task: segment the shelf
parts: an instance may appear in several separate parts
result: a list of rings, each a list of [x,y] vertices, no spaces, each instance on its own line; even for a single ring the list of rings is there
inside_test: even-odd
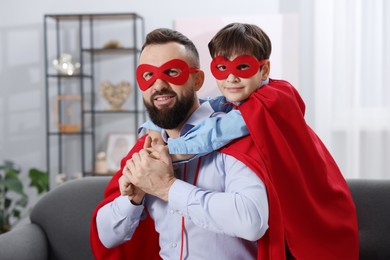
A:
[[[75,20],[84,19],[103,20],[119,20],[138,19],[142,19],[143,21],[143,18],[135,13],[94,13],[96,14],[90,13],[92,14],[49,14],[44,16],[50,18],[57,20]]]
[[[87,172],[86,171],[85,176],[94,176],[98,177],[111,176],[111,177],[116,173],[103,173],[105,174],[92,172]]]
[[[48,74],[47,77],[52,78],[69,78],[67,79],[76,78],[92,78],[92,76],[90,75],[82,74],[84,75],[79,74],[69,75],[53,74]]]
[[[90,111],[92,110],[87,110],[83,112],[89,114],[95,113],[93,114],[139,114],[143,113],[143,111],[135,110],[122,110],[118,111],[110,110],[98,110]]]
[[[104,110],[105,107],[96,106],[96,98],[99,93],[99,82],[106,80],[126,79],[132,86],[136,86],[136,66],[143,42],[145,31],[144,18],[134,13],[78,13],[74,14],[44,14],[45,85],[46,107],[46,130],[47,170],[49,174],[65,173],[70,176],[74,173],[82,172],[84,176],[110,176],[112,173],[102,174],[96,173],[96,156],[106,145],[108,135],[114,131],[123,131],[137,133],[140,120],[146,120],[145,109],[141,108],[138,88],[133,88],[131,105],[121,111]],[[62,53],[72,53],[77,57],[81,67],[72,75],[60,74],[52,65],[51,57],[58,57]],[[56,107],[52,100],[60,96],[75,96],[77,103],[64,99]],[[70,129],[66,124],[58,125],[58,119],[62,122],[77,122],[77,124],[70,124]],[[119,40],[123,45],[108,44],[113,39]],[[125,123],[121,120],[115,120],[120,116],[129,118]],[[52,144],[56,146],[55,152],[50,152]],[[69,144],[66,139],[72,139]]]
[[[130,48],[100,48],[86,49],[82,49],[83,52],[89,52],[93,54],[120,54],[129,53],[131,54],[138,53],[140,50],[136,48],[132,48],[128,47]]]
[[[75,136],[80,135],[91,135],[94,133],[90,132],[77,132],[71,133],[63,132],[59,132],[55,131],[57,132],[48,132],[48,135],[54,136],[57,135],[77,135]]]

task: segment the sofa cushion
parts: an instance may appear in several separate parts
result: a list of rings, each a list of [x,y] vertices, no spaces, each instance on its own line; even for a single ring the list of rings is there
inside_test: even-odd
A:
[[[43,259],[47,259],[48,251],[46,236],[45,235],[41,228],[34,224],[30,224],[21,225],[12,229],[12,231],[0,235],[0,260],[20,260]]]
[[[103,192],[111,177],[87,177],[82,179],[69,181],[55,188],[45,195],[35,206],[30,217],[32,222],[42,227],[48,239],[50,246],[49,259],[66,259],[70,260],[81,259],[94,259],[90,247],[89,231],[93,211],[97,205],[103,198]]]
[[[358,218],[360,245],[360,260],[390,259],[390,180],[375,180],[353,179],[349,179],[348,182],[356,207]]]

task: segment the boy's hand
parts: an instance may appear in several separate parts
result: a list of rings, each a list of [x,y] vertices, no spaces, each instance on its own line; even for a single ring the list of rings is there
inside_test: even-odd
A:
[[[166,145],[166,143],[162,140],[161,133],[153,130],[149,130],[148,135],[148,136],[145,141],[144,148],[145,149],[156,146],[157,145]],[[171,154],[172,161],[174,162],[185,161],[190,159],[196,155],[194,154]],[[149,150],[151,156],[157,159],[159,158],[159,156],[155,149],[148,149],[148,152]]]
[[[149,154],[152,158],[156,159],[160,159],[160,156],[158,151],[154,148],[152,147],[157,147],[161,145],[165,146],[167,145],[163,142],[162,141],[161,136],[158,132],[154,131],[151,131],[149,132],[158,133],[159,137],[161,140],[161,144],[157,141],[156,140],[158,139],[154,139],[149,135],[146,137],[145,142],[143,147]]]
[[[165,145],[165,143],[162,138],[161,135],[161,133],[153,130],[149,130],[148,132],[148,136],[147,138],[151,137],[151,143],[153,143],[153,145],[158,145],[156,144],[161,145]],[[147,147],[143,147],[146,148],[151,147],[152,145],[151,145]],[[146,145],[146,142],[145,143]]]
[[[175,180],[173,168],[171,159],[168,153],[168,149],[166,145],[157,145],[153,147],[159,159],[155,159],[150,153],[148,149],[143,149],[138,153],[134,153],[132,159],[126,162],[126,168],[130,169],[123,172],[127,178],[129,181],[147,193],[166,201],[168,200],[168,193],[171,186]]]

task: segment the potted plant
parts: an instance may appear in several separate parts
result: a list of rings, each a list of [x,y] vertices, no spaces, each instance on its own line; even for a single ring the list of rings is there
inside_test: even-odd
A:
[[[28,197],[25,192],[23,183],[20,179],[20,173],[21,171],[20,166],[11,161],[4,161],[4,164],[0,165],[0,234],[7,232],[19,221],[21,220],[23,210],[28,206]],[[44,172],[35,168],[29,169],[28,178],[30,179],[30,183],[29,187],[36,187],[38,194],[42,194],[43,192],[48,191],[48,176],[47,172]]]

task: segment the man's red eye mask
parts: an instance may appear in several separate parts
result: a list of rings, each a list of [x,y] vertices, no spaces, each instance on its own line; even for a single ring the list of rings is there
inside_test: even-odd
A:
[[[144,91],[151,87],[156,80],[159,79],[163,80],[176,85],[181,85],[185,83],[188,79],[191,72],[197,72],[200,70],[197,68],[190,68],[186,62],[182,60],[178,59],[172,59],[161,66],[157,67],[147,64],[142,64],[137,67],[136,74],[137,81],[140,89]],[[177,76],[173,77],[170,76],[165,72],[171,69],[177,69],[181,71]],[[152,78],[146,79],[142,76],[146,73],[152,73]]]
[[[249,55],[242,55],[237,57],[232,61],[231,61],[226,58],[222,56],[218,56],[213,59],[210,65],[211,72],[216,79],[220,80],[225,79],[231,74],[235,75],[236,77],[245,78],[249,78],[253,76],[258,72],[260,67],[265,64],[269,60],[258,60],[254,57]],[[243,64],[247,67],[244,69],[240,69]],[[221,65],[225,67],[225,70],[220,70]]]

